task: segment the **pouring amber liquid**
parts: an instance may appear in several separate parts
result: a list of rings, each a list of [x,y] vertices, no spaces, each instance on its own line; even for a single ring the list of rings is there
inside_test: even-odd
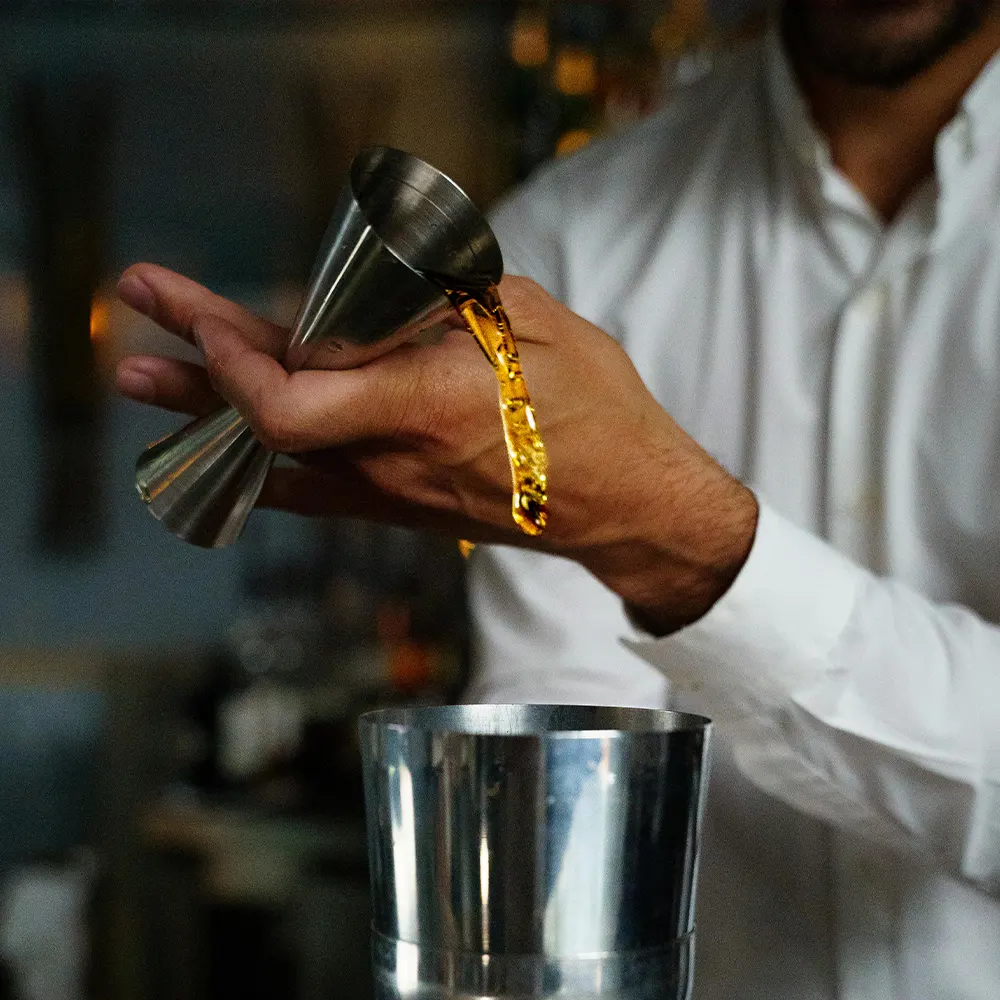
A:
[[[493,368],[499,384],[499,406],[509,461],[512,484],[512,517],[525,534],[536,536],[543,532],[547,523],[547,458],[544,444],[538,430],[509,318],[501,302],[497,287],[493,285],[480,293],[447,291],[450,300]],[[464,556],[472,550],[471,542],[459,542]]]

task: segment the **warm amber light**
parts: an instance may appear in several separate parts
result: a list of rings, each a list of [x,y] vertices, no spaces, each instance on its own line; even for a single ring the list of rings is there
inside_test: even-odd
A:
[[[511,37],[511,56],[515,64],[527,68],[533,68],[544,65],[548,61],[550,46],[548,24],[544,16],[537,14],[521,14],[514,22]]]
[[[555,156],[561,156],[568,155],[582,148],[588,144],[593,137],[593,133],[587,129],[575,129],[567,132],[562,135],[557,142],[555,149]]]
[[[705,0],[684,0],[670,6],[652,30],[651,41],[658,52],[665,56],[675,54],[703,43],[710,32],[711,25]]]
[[[107,301],[101,297],[97,296],[92,300],[90,318],[90,337],[93,342],[97,342],[106,340],[110,331],[110,311]]]
[[[596,55],[589,50],[578,46],[567,46],[559,51],[556,56],[553,82],[557,90],[564,94],[572,96],[583,96],[594,92],[598,85],[598,67]]]
[[[30,298],[28,281],[20,275],[0,275],[0,367],[9,359],[19,365],[27,359],[30,322]]]

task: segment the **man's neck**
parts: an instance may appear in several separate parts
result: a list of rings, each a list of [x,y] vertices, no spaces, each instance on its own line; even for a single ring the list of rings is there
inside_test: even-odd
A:
[[[791,52],[791,56],[816,123],[828,140],[832,160],[886,222],[892,219],[918,184],[933,173],[935,144],[938,134],[955,115],[967,90],[1000,47],[1000,17],[994,17],[967,40],[951,50],[931,67],[899,88],[889,89],[846,83],[823,72]]]

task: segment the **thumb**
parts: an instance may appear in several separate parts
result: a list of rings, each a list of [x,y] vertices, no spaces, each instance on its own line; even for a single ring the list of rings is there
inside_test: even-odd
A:
[[[252,347],[242,335],[239,329],[227,320],[211,314],[202,314],[194,319],[191,325],[192,336],[204,355],[206,371],[213,387],[257,430],[258,423],[269,424],[276,421],[281,409],[290,376],[280,363],[272,357]]]
[[[393,416],[399,409],[390,402],[402,382],[398,375],[374,362],[361,368],[341,371],[304,370],[289,374],[277,360],[249,344],[234,325],[216,315],[203,315],[193,323],[193,335],[204,353],[206,370],[214,388],[247,420],[257,437],[270,451],[293,453],[347,444],[355,441],[394,435],[399,428]]]

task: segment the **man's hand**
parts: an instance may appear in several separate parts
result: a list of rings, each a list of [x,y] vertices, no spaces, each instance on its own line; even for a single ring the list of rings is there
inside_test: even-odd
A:
[[[559,304],[531,280],[509,277],[501,285],[549,459],[549,528],[539,539],[525,537],[510,519],[511,484],[498,407],[495,375],[461,322],[437,344],[402,347],[356,370],[286,372],[279,361],[289,334],[181,276],[149,264],[130,267],[119,283],[121,299],[170,331],[201,346],[206,368],[158,357],[129,357],[118,366],[118,390],[134,399],[199,416],[228,401],[241,412],[266,447],[298,457],[301,467],[274,469],[261,501],[270,506],[311,515],[364,517],[435,530],[472,540],[538,547],[580,562],[626,601],[647,628],[665,634],[697,619],[728,589],[750,551],[757,517],[756,499],[685,434],[648,392],[624,351],[612,338]]]

